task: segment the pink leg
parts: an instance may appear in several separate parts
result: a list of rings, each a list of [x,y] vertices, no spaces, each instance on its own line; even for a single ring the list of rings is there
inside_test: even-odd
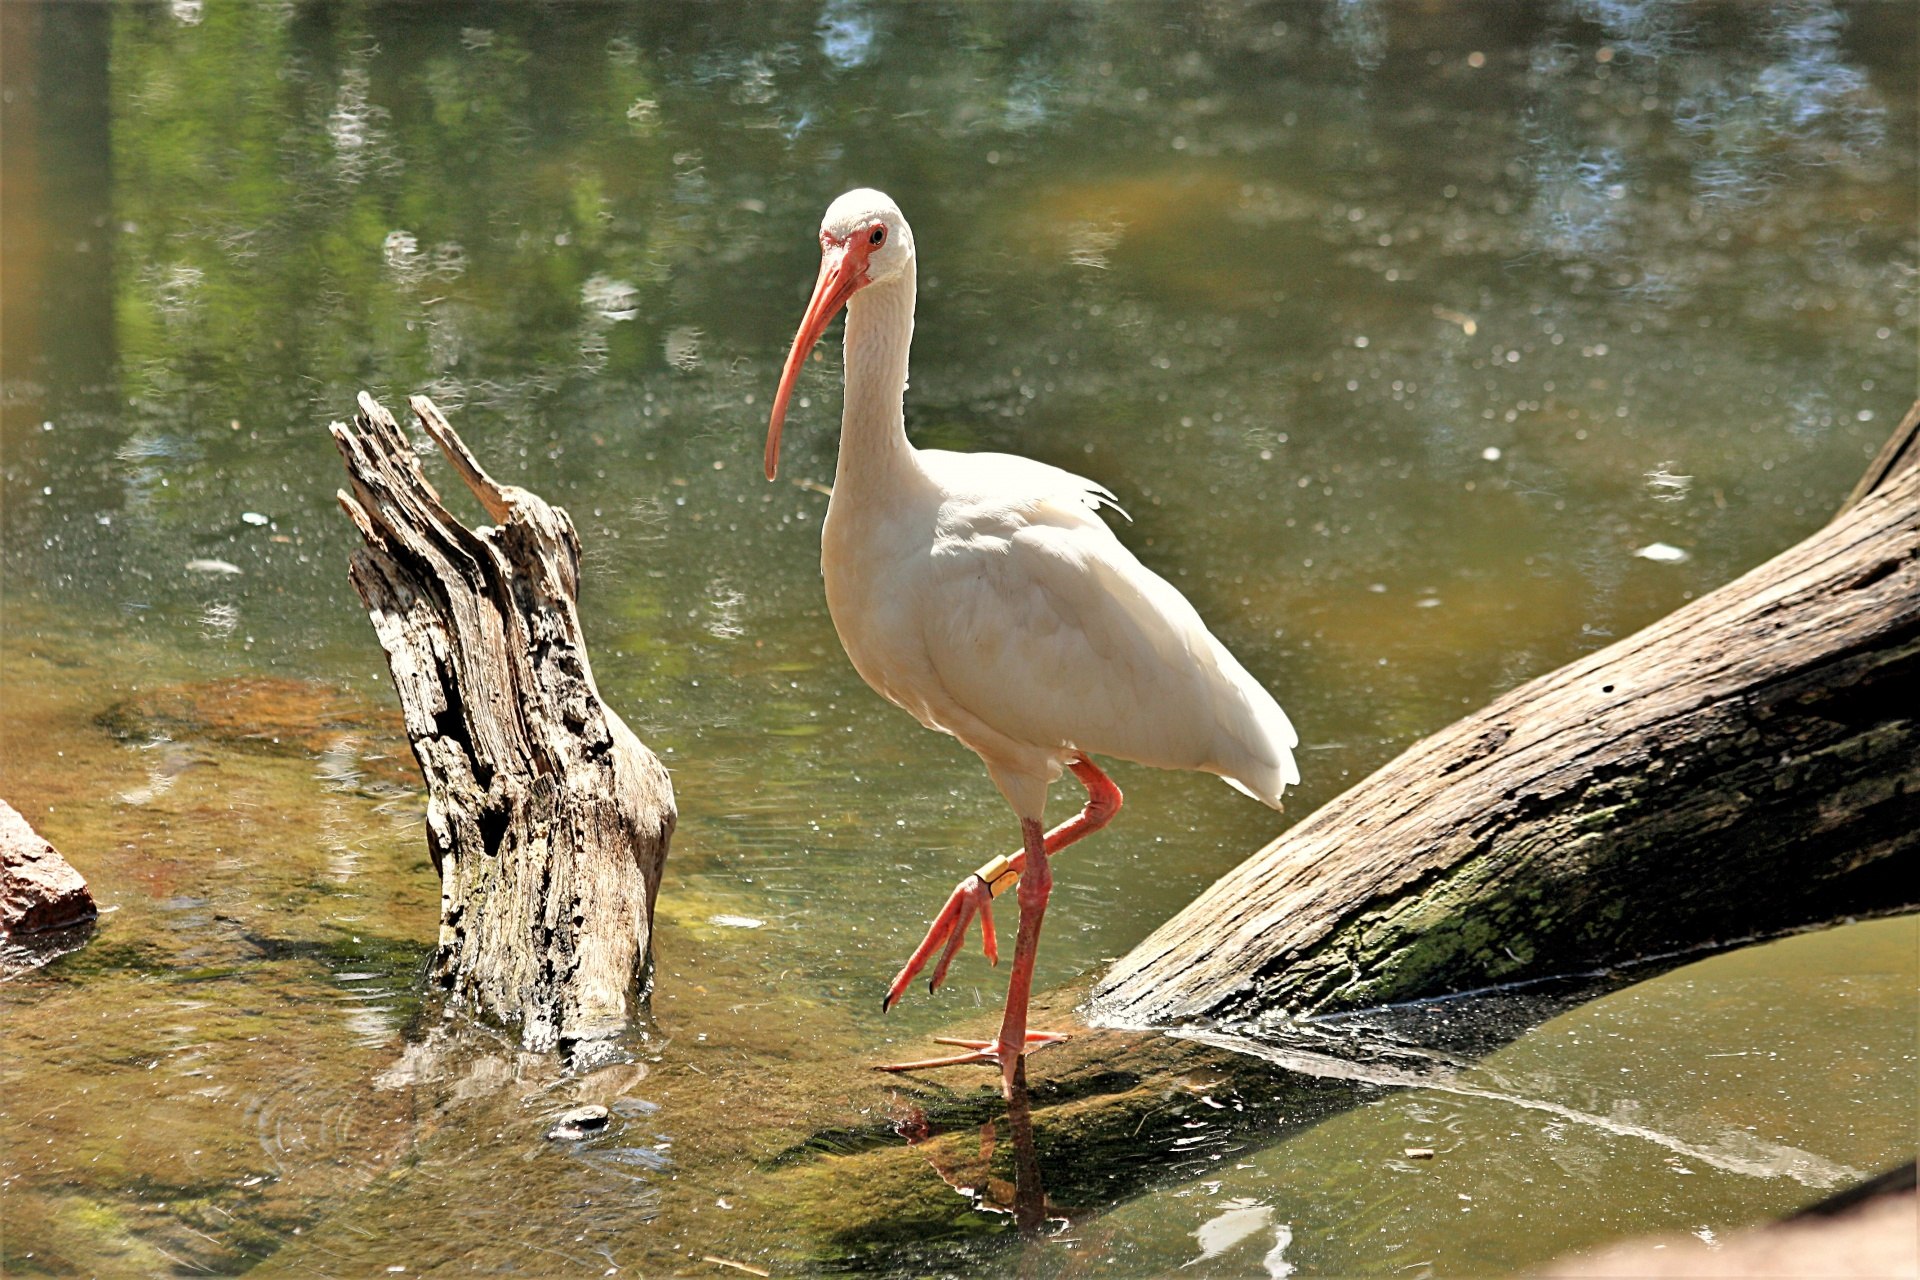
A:
[[[1080,758],[1071,765],[1088,788],[1089,798],[1083,813],[1044,836],[1037,821],[1022,820],[1023,851],[1007,861],[1018,878],[1021,913],[1005,1011],[999,1035],[992,1041],[938,1040],[969,1051],[945,1057],[881,1066],[883,1070],[902,1071],[971,1063],[997,1063],[1002,1069],[1004,1091],[1011,1097],[1022,1054],[1035,1047],[1065,1039],[1061,1034],[1027,1031],[1027,1015],[1039,935],[1051,889],[1050,853],[1107,824],[1122,802],[1118,788],[1090,762]],[[935,946],[946,940],[946,951],[930,985],[937,985],[965,933],[964,928],[974,910],[982,911],[984,939],[991,959],[995,948],[989,914],[991,895],[975,907],[975,902],[986,889],[985,876],[971,878],[978,891],[965,884],[958,888],[906,970],[897,978],[887,1001],[889,1006]]]
[[[1027,1028],[1028,1007],[1039,936],[1052,885],[1050,858],[1038,822],[1022,821],[1028,859],[1018,888],[1020,915],[1013,966],[996,1056],[1001,1066],[1004,1092],[1011,1097],[1021,1058],[1030,1038]]]
[[[981,918],[983,951],[990,963],[998,964],[997,940],[991,913],[991,900],[1013,886],[1027,864],[1028,852],[1025,848],[1008,858],[996,859],[962,881],[931,924],[925,938],[896,976],[883,1000],[883,1009],[890,1009],[937,950],[942,954],[927,984],[930,992],[937,989],[964,940],[966,929],[976,914]],[[1077,758],[1068,765],[1089,792],[1082,811],[1044,836],[1044,851],[1051,855],[1108,824],[1122,805],[1123,794],[1107,775],[1085,758]]]
[[[1066,1037],[1052,1033],[1028,1033],[1026,1023],[1038,939],[1051,887],[1051,868],[1044,835],[1037,821],[1023,820],[1025,871],[1018,884],[1021,911],[1014,960],[1000,1034],[992,1041],[940,1039],[936,1042],[964,1047],[968,1052],[949,1056],[880,1066],[881,1070],[904,1071],[973,1063],[991,1063],[1001,1066],[1004,1089],[1010,1097],[1022,1055],[1031,1047],[1056,1042]]]

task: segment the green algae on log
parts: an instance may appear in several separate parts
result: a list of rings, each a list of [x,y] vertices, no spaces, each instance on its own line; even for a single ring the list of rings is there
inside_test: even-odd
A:
[[[865,1270],[882,1263],[910,1274],[939,1274],[979,1268],[981,1254],[1017,1246],[1019,1236],[1001,1229],[1006,1218],[1030,1233],[1044,1220],[1077,1224],[1155,1183],[1198,1174],[1222,1153],[1282,1138],[1381,1091],[1352,1081],[1281,1075],[1256,1059],[1156,1034],[1088,1032],[1036,1056],[1032,1088],[1018,1087],[1011,1105],[995,1087],[951,1093],[936,1083],[908,1082],[864,1130],[816,1135],[761,1166],[759,1195],[784,1206],[779,1235],[810,1245],[772,1259],[794,1269]]]
[[[677,813],[666,769],[601,698],[592,676],[577,612],[580,546],[571,518],[527,490],[493,481],[430,400],[414,396],[411,408],[496,525],[470,531],[445,509],[394,417],[364,392],[354,424],[330,427],[354,487],[338,497],[365,540],[349,572],[385,649],[416,759],[427,782],[427,843],[442,882],[439,944],[430,970],[435,983],[493,1019],[517,1027],[527,1049],[544,1050],[607,1040],[636,1016],[646,995],[654,900]]]
[[[1917,900],[1911,858],[1920,847],[1920,604],[1920,405],[1916,403],[1840,514],[1828,525],[1756,569],[1631,636],[1527,684],[1414,746],[1237,867],[1125,956],[1097,986],[1089,1012],[1096,1025],[1143,1027],[1337,1012],[1622,964],[1910,906]]]

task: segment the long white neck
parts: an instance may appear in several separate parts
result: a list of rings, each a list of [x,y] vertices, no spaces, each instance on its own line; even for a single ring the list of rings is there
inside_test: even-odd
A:
[[[913,451],[904,431],[904,399],[914,318],[916,287],[914,264],[909,260],[904,271],[893,279],[861,289],[848,301],[844,343],[844,405],[835,484],[836,489],[879,483],[913,461]]]

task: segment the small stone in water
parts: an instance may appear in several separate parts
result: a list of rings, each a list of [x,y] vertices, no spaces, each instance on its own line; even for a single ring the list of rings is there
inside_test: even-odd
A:
[[[263,513],[248,511],[242,513],[241,519],[247,524],[257,526],[264,526],[270,523],[270,518]]]
[[[1435,1154],[1434,1149],[1423,1147],[1410,1147],[1405,1149],[1404,1153],[1407,1158],[1414,1159],[1432,1159]]]
[[[1655,542],[1636,550],[1633,554],[1637,557],[1660,563],[1677,563],[1689,559],[1689,553],[1683,549],[1661,542]]]
[[[709,923],[721,927],[755,929],[762,927],[766,921],[757,918],[728,914],[720,914],[709,917]]]
[[[590,1104],[570,1110],[562,1115],[546,1136],[552,1140],[578,1140],[586,1136],[587,1132],[604,1128],[608,1121],[609,1110],[603,1105]]]

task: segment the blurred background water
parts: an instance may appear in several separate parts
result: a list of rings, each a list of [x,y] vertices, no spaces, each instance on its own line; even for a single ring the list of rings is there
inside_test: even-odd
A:
[[[974,959],[882,1021],[877,996],[954,880],[1018,834],[976,760],[878,701],[848,667],[825,615],[816,562],[838,414],[837,349],[807,372],[777,486],[758,472],[768,398],[814,275],[818,215],[846,187],[887,189],[914,223],[923,266],[908,429],[922,445],[1021,452],[1092,476],[1121,496],[1129,546],[1182,589],[1302,728],[1304,784],[1282,819],[1202,778],[1115,768],[1131,802],[1118,825],[1062,862],[1040,984],[1083,983],[1226,868],[1425,731],[1728,580],[1824,522],[1916,392],[1916,15],[1909,4],[1580,0],[1535,3],[1063,4],[42,4],[5,4],[0,373],[0,789],[87,873],[109,914],[87,949],[0,988],[8,1272],[372,1265],[657,1271],[752,1247],[783,1266],[846,1265],[843,1244],[804,1237],[772,1206],[727,1217],[752,1162],[822,1120],[837,1077],[999,999],[999,976]],[[661,895],[661,985],[630,1122],[658,1130],[614,1160],[563,1162],[492,1109],[437,1111],[399,1085],[437,900],[380,653],[343,573],[355,536],[332,502],[341,475],[324,429],[364,386],[391,404],[431,393],[494,472],[569,508],[586,546],[582,609],[602,691],[673,770],[683,816]],[[1759,1157],[1670,1190],[1672,1148],[1617,1134],[1575,1158],[1541,1138],[1468,1144],[1476,1216],[1353,1163],[1368,1134],[1452,1124],[1533,1135],[1540,1113],[1508,1101],[1396,1094],[1312,1130],[1234,1180],[1180,1171],[1104,1219],[1104,1246],[956,1255],[972,1266],[1157,1274],[1258,1220],[1205,1263],[1222,1274],[1497,1272],[1627,1229],[1738,1223],[1815,1194]],[[1829,1170],[1868,1172],[1912,1145],[1913,921],[1762,948],[1733,981],[1676,975],[1576,1014],[1611,1030],[1520,1042],[1530,1100],[1582,1089],[1581,1114],[1644,1107],[1703,1151],[1746,1125]],[[1711,1055],[1785,1053],[1760,1026],[1801,1052],[1703,1119],[1690,1097]],[[1550,1178],[1593,1210],[1591,1231],[1506,1207]],[[731,1095],[698,1078],[723,1057],[740,1076]],[[860,1266],[913,1269],[876,1242]],[[524,1243],[497,1254],[503,1205]]]

